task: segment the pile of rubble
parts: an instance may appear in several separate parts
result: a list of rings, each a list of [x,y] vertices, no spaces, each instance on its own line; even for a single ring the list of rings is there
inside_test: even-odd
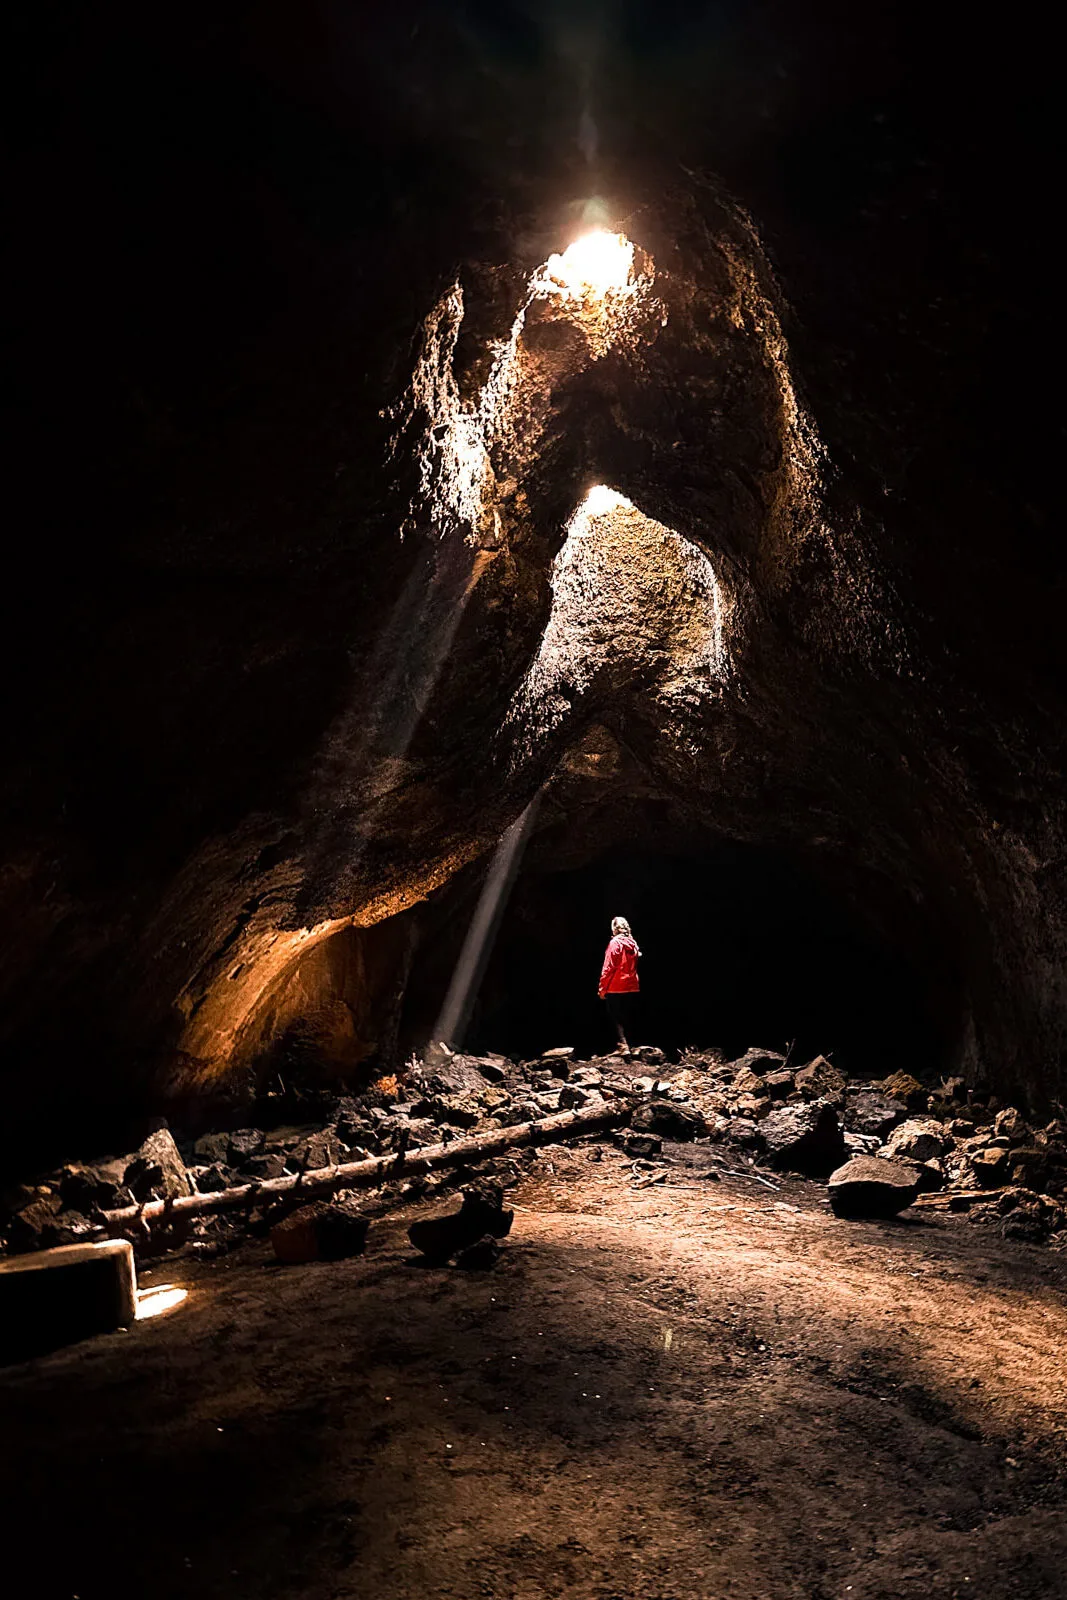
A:
[[[619,1112],[615,1138],[636,1158],[655,1159],[665,1140],[723,1144],[750,1170],[770,1168],[827,1180],[834,1210],[842,1215],[892,1215],[915,1201],[1001,1218],[1005,1234],[1038,1242],[1067,1230],[1067,1124],[1061,1119],[1033,1128],[1016,1109],[976,1095],[955,1078],[932,1090],[904,1072],[876,1084],[851,1081],[823,1056],[794,1069],[780,1053],[754,1049],[729,1063],[716,1051],[688,1052],[671,1065],[656,1048],[644,1047],[625,1060],[618,1054],[581,1062],[565,1047],[520,1064],[505,1057],[438,1054],[356,1095],[307,1098],[308,1120],[277,1126],[277,1107],[261,1101],[254,1125],[209,1133],[181,1145],[163,1125],[131,1155],[92,1163],[75,1162],[0,1197],[0,1235],[9,1254],[103,1236],[108,1214],[160,1200],[253,1187],[248,1207],[222,1215],[198,1215],[183,1225],[153,1229],[155,1248],[183,1245],[199,1254],[219,1253],[251,1232],[265,1232],[303,1209],[303,1233],[290,1220],[287,1249],[308,1251],[312,1237],[327,1255],[337,1239],[362,1239],[359,1220],[371,1210],[341,1193],[313,1208],[291,1183],[285,1196],[267,1193],[272,1183],[375,1157],[395,1156],[389,1199],[409,1198],[474,1176],[462,1168],[449,1179],[401,1175],[406,1153],[601,1105]],[[520,1176],[518,1154],[477,1167],[506,1186]]]

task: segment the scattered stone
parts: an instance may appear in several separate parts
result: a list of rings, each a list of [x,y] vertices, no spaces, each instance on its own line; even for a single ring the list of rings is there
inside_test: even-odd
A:
[[[166,1198],[175,1198],[193,1193],[193,1187],[170,1129],[163,1127],[152,1133],[143,1143],[125,1169],[124,1182],[139,1202],[157,1193]]]
[[[908,1109],[919,1110],[926,1110],[929,1091],[912,1075],[902,1070],[884,1079],[881,1086],[887,1096],[904,1104]]]
[[[885,1218],[894,1216],[912,1204],[920,1191],[918,1178],[913,1167],[881,1156],[860,1155],[852,1158],[831,1174],[828,1183],[830,1202],[836,1216],[852,1218]]]
[[[433,1102],[431,1114],[437,1122],[454,1128],[467,1129],[474,1127],[480,1119],[481,1113],[478,1104],[472,1099],[455,1095],[443,1095]]]
[[[488,1235],[495,1239],[503,1238],[510,1232],[515,1212],[502,1208],[502,1190],[498,1185],[487,1184],[464,1190],[460,1211],[445,1216],[418,1220],[407,1229],[410,1243],[431,1261],[442,1264]]]
[[[558,1108],[560,1111],[578,1109],[591,1103],[593,1095],[580,1085],[569,1083],[558,1093]]]
[[[297,1143],[290,1152],[287,1164],[294,1173],[304,1170],[314,1171],[338,1164],[342,1158],[342,1148],[337,1134],[331,1127],[313,1134]]]
[[[997,1114],[994,1124],[994,1133],[996,1137],[1006,1139],[1009,1144],[1025,1144],[1031,1136],[1031,1131],[1021,1114],[1015,1107],[1008,1107]]]
[[[723,1135],[727,1140],[745,1150],[761,1151],[764,1147],[764,1140],[758,1124],[753,1119],[742,1117],[733,1117],[726,1120]]]
[[[795,1086],[799,1086],[799,1077],[795,1080],[793,1074],[787,1071],[769,1072],[762,1081],[761,1088],[772,1100],[785,1100],[793,1091]],[[801,1069],[805,1071],[810,1069]]]
[[[632,1057],[645,1065],[654,1066],[662,1065],[666,1059],[663,1051],[659,1048],[645,1045],[636,1047],[631,1053]]]
[[[646,1159],[659,1155],[662,1151],[662,1139],[650,1134],[627,1131],[621,1139],[621,1146],[625,1153],[635,1158]]]
[[[287,1264],[298,1264],[315,1260],[336,1261],[363,1253],[370,1220],[345,1203],[320,1201],[299,1208],[270,1229],[270,1238],[277,1259]]]
[[[895,1126],[906,1119],[907,1107],[903,1102],[873,1090],[847,1092],[843,1116],[846,1128],[854,1132],[872,1135],[884,1140]]]
[[[283,1153],[276,1151],[265,1151],[259,1154],[248,1157],[241,1165],[242,1178],[262,1181],[282,1177],[286,1170],[286,1159]]]
[[[833,1107],[821,1100],[773,1110],[760,1124],[760,1130],[773,1165],[779,1169],[793,1171],[814,1177],[826,1177],[843,1163],[845,1155],[843,1132]]]
[[[734,1075],[745,1069],[761,1076],[768,1072],[783,1069],[786,1059],[784,1054],[759,1048],[750,1047],[743,1055],[729,1064]]]
[[[502,1254],[502,1250],[497,1240],[490,1235],[486,1235],[482,1239],[460,1251],[456,1257],[455,1264],[458,1269],[469,1271],[487,1271],[495,1267]]]
[[[124,1159],[90,1165],[74,1162],[62,1168],[59,1177],[59,1188],[64,1205],[90,1213],[95,1209],[108,1210],[132,1203],[132,1197],[124,1182],[126,1163]]]
[[[666,1100],[652,1100],[640,1106],[634,1111],[631,1124],[635,1132],[650,1133],[669,1139],[688,1142],[707,1133],[707,1125],[703,1117],[695,1110],[683,1107]]]
[[[542,1052],[539,1059],[543,1062],[550,1065],[559,1062],[569,1062],[575,1055],[574,1047],[556,1047]]]
[[[824,1057],[820,1055],[798,1070],[794,1077],[795,1087],[807,1098],[820,1098],[836,1106],[843,1106],[847,1081],[845,1074]],[[768,1076],[768,1085],[780,1078],[781,1074],[773,1073]]]
[[[229,1134],[227,1152],[228,1164],[238,1166],[248,1157],[257,1153],[262,1149],[266,1138],[260,1129],[242,1129]]]
[[[505,1083],[507,1074],[505,1066],[498,1059],[490,1057],[479,1057],[474,1061],[482,1075],[490,1084],[499,1085]]]
[[[209,1133],[196,1140],[193,1147],[193,1154],[198,1164],[205,1165],[226,1165],[229,1159],[230,1149],[230,1135],[226,1133]]]
[[[846,1131],[844,1135],[844,1139],[846,1150],[850,1155],[860,1155],[873,1154],[881,1147],[882,1141],[873,1135],[862,1134]]]
[[[944,1154],[948,1145],[942,1125],[929,1119],[908,1119],[893,1130],[886,1141],[884,1154],[888,1157],[902,1157],[921,1163],[929,1161]]]
[[[999,1185],[1007,1175],[1009,1161],[1007,1149],[994,1146],[990,1146],[973,1152],[970,1156],[971,1168],[983,1186],[992,1187]]]
[[[227,1168],[217,1163],[209,1166],[191,1169],[198,1192],[207,1193],[221,1192],[237,1181],[236,1176]]]

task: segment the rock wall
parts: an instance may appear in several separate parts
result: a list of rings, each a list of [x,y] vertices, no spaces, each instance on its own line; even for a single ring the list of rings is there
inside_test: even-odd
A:
[[[1006,49],[995,61],[905,6],[843,27],[829,4],[800,19],[776,5],[731,25],[609,7],[591,92],[596,141],[576,139],[582,96],[556,13],[405,8],[354,31],[332,11],[316,33],[293,6],[251,20],[224,6],[135,21],[120,17],[26,37],[34,108],[18,153],[17,337],[23,511],[3,633],[16,702],[5,752],[0,1043],[12,1141],[38,1130],[47,1103],[71,1133],[119,1108],[219,1089],[310,1017],[319,1017],[336,1060],[352,1061],[387,1032],[420,904],[480,858],[546,780],[579,823],[596,793],[624,816],[636,792],[662,799],[671,828],[782,849],[844,895],[889,939],[936,947],[961,980],[947,1065],[1037,1098],[1064,1087],[1063,685],[1043,333],[1011,239],[989,228],[988,193],[1039,197],[1042,150],[1008,111],[1035,96]],[[582,218],[607,221],[634,241],[636,293],[607,322],[535,285]],[[595,484],[626,498],[629,557],[583,569],[589,608],[611,607],[607,635],[577,625],[563,576],[575,551],[573,518]],[[628,752],[625,776],[575,775],[595,727]],[[359,981],[341,949],[396,916]],[[1004,116],[991,127],[982,92],[995,68]],[[1039,250],[1044,208],[1027,203],[1031,250]]]

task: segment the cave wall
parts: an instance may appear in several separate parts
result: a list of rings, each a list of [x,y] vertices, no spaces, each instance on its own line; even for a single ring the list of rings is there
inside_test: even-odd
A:
[[[308,944],[404,914],[476,861],[596,724],[626,743],[646,784],[717,837],[786,848],[901,930],[900,902],[967,977],[955,1055],[968,1071],[1038,1095],[1064,1087],[1063,571],[1054,511],[1050,331],[1035,275],[1049,255],[1048,87],[1027,20],[996,39],[919,8],[767,5],[739,8],[396,6],[370,20],[354,6],[194,7],[90,17],[63,6],[25,16],[17,42],[27,96],[15,149],[13,525],[2,634],[13,703],[3,765],[0,1048],[14,1142],[57,1100],[72,1132],[92,1114],[206,1090],[246,1063],[240,1050]],[[708,558],[731,606],[729,683],[637,693],[603,673],[558,722],[514,714],[553,608],[552,564],[590,483],[603,481]],[[530,308],[518,415],[492,446],[492,491],[475,526],[437,502],[427,441],[438,426],[412,376],[437,371],[436,403],[471,407],[523,302],[529,277],[575,228],[594,194],[648,256],[666,319],[594,356],[580,329]],[[426,367],[428,331],[459,288],[445,370]]]

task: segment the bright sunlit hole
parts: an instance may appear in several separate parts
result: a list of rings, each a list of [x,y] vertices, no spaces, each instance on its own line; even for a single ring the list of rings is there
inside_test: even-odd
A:
[[[169,1312],[184,1301],[189,1293],[187,1289],[168,1284],[158,1286],[138,1292],[137,1320],[143,1320]]]
[[[623,235],[597,230],[578,238],[561,254],[551,254],[546,266],[546,275],[576,296],[592,295],[601,297],[611,291],[623,291],[628,287],[633,270],[634,246]]]
[[[586,516],[595,517],[619,509],[633,509],[633,504],[627,498],[605,485],[596,485],[590,489],[580,509]]]

